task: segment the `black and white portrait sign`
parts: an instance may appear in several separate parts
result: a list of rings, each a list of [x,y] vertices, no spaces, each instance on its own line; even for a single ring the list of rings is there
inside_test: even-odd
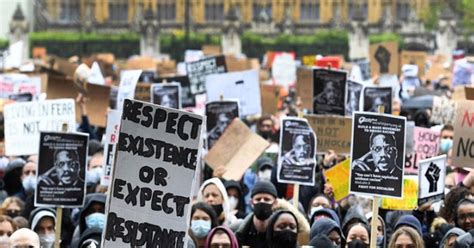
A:
[[[446,155],[442,155],[440,156],[434,157],[422,160],[420,160],[419,165],[419,179],[418,204],[420,205],[430,201],[435,201],[440,200],[444,198],[445,185],[446,165]]]
[[[351,167],[350,192],[381,196],[401,198],[403,193],[403,172],[405,156],[405,138],[406,118],[389,115],[361,112],[354,112],[353,119],[352,144],[351,151]]]
[[[88,134],[80,133],[40,132],[40,143],[38,163],[38,171],[37,188],[35,192],[35,206],[43,206],[82,207],[84,203],[86,187],[85,181],[87,149],[88,149]]]
[[[183,108],[191,107],[195,106],[195,98],[193,94],[191,93],[190,82],[188,76],[175,76],[173,77],[165,77],[155,78],[155,83],[173,82],[177,82],[180,84],[181,88],[181,104]]]
[[[301,184],[310,186],[314,186],[314,177],[316,161],[315,157],[317,141],[316,137],[312,129],[306,119],[291,117],[286,117],[282,119],[280,133],[280,144],[278,164],[278,172],[277,176],[278,182],[283,183]]]
[[[365,87],[363,97],[363,110],[369,112],[378,112],[379,106],[384,106],[384,113],[388,114],[392,114],[392,87]]]
[[[207,129],[208,137],[207,135],[208,145],[208,149],[212,149],[211,148],[223,133],[225,129],[231,122],[235,118],[239,118],[239,106],[238,101],[217,101],[213,102],[206,103]]]
[[[193,62],[186,63],[186,70],[190,81],[190,85],[191,93],[194,95],[206,92],[205,86],[206,76],[213,74],[223,73],[227,72],[227,69],[224,56],[216,56],[214,57],[210,57],[206,58]]]
[[[347,80],[346,104],[345,107],[346,115],[351,116],[352,116],[352,113],[356,111],[360,111],[360,100],[362,93],[363,85],[361,84],[351,80]]]
[[[171,108],[180,109],[181,107],[181,85],[177,82],[172,82],[170,83],[152,84],[150,88],[151,90],[151,102],[162,106]]]
[[[346,83],[347,73],[343,71],[323,69],[314,69],[313,72],[313,110],[314,114],[326,114],[345,115],[345,101]]]

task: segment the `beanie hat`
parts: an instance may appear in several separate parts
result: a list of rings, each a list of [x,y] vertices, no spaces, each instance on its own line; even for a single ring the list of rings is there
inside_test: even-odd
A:
[[[402,215],[397,222],[396,227],[395,225],[395,230],[402,226],[408,226],[414,228],[421,236],[422,234],[422,229],[420,221],[415,217],[412,215]]]
[[[271,158],[267,157],[262,157],[257,160],[257,167],[259,171],[266,167],[267,167],[271,169],[273,166],[273,162]]]
[[[266,193],[271,195],[277,198],[277,192],[275,186],[271,183],[267,181],[258,181],[254,186],[251,193],[251,197],[259,193]]]

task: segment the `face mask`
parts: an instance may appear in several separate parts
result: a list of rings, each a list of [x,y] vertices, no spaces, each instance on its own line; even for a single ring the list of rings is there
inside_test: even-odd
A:
[[[86,226],[89,228],[98,228],[103,229],[105,225],[106,217],[104,213],[93,213],[85,217]]]
[[[212,209],[213,208],[217,215],[219,217],[223,211],[223,207],[222,204],[218,204],[216,205],[211,205]]]
[[[267,169],[263,171],[259,171],[258,174],[258,176],[261,181],[270,181],[271,179],[271,174],[272,170],[271,169]]]
[[[323,209],[323,207],[321,206],[317,206],[319,207],[313,207],[311,208],[309,218],[311,218],[315,212],[321,209]]]
[[[446,154],[447,154],[450,149],[452,148],[453,144],[453,140],[445,138],[446,139],[441,139],[440,148],[441,153]]]
[[[0,239],[0,248],[8,248],[10,247],[9,238],[7,235],[3,235],[5,236],[1,236]]]
[[[24,179],[22,182],[23,187],[26,192],[34,192],[37,183],[36,182],[36,176],[34,176],[30,175],[25,178]]]
[[[14,218],[18,216],[19,216],[19,211],[13,210],[6,210],[6,215],[7,215],[13,219]]]
[[[97,167],[91,170],[88,170],[86,176],[86,182],[92,184],[98,183],[100,180],[103,174],[103,170],[101,167]]]
[[[377,247],[383,247],[384,236],[377,236],[377,240],[376,243]]]
[[[209,232],[211,228],[211,223],[210,221],[200,220],[192,220],[191,223],[191,228],[192,232],[196,237],[201,239],[202,238],[206,237]]]
[[[235,197],[229,197],[229,201],[230,207],[232,210],[237,208],[237,206],[239,202],[239,200]]]
[[[267,139],[271,138],[272,134],[272,132],[270,131],[262,131],[261,130],[260,135],[262,138],[267,140]]]
[[[272,204],[260,202],[256,204],[254,204],[254,214],[257,219],[261,220],[265,220],[269,218],[273,212],[272,209]]]
[[[353,240],[347,243],[347,247],[350,248],[366,248],[368,247],[367,244],[360,240],[356,239],[354,240]]]
[[[290,230],[284,230],[280,231],[274,231],[273,236],[273,247],[284,247],[286,248],[291,247],[295,247],[297,242],[297,233],[294,232]]]
[[[55,234],[53,233],[49,233],[51,234],[40,234],[39,236],[41,247],[46,248],[52,248],[54,244],[55,238]]]

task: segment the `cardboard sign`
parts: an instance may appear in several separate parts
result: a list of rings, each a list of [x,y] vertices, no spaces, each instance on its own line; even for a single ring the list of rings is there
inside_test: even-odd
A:
[[[263,114],[273,114],[277,112],[280,99],[280,91],[282,87],[283,86],[275,85],[267,85],[261,84],[260,87],[262,110]]]
[[[101,185],[109,186],[111,181],[115,155],[116,147],[118,140],[119,131],[120,127],[121,111],[117,110],[109,110],[107,117],[107,124],[105,136],[104,154],[103,163],[103,175],[101,179]]]
[[[419,182],[418,205],[421,205],[427,202],[432,201],[436,201],[440,200],[444,198],[445,187],[446,165],[446,155],[442,155],[440,156],[434,157],[420,161],[419,166]]]
[[[428,128],[418,127],[414,127],[413,134],[413,150],[411,153],[407,153],[405,164],[405,174],[412,174],[417,175],[418,173],[420,160],[436,156],[439,151],[439,146],[440,132],[432,130]],[[408,135],[407,134],[407,139],[410,139]]]
[[[235,72],[210,75],[206,77],[207,97],[208,101],[219,101],[222,97],[225,99],[239,99],[239,111],[241,116],[260,114],[262,112],[261,105],[261,101],[259,81],[257,70],[248,70],[250,71]]]
[[[195,98],[193,94],[191,93],[190,84],[189,78],[186,76],[175,76],[173,77],[163,77],[155,78],[155,83],[161,83],[168,82],[166,83],[173,82],[178,82],[181,86],[181,97],[182,107],[184,108],[191,107],[195,105]]]
[[[190,88],[191,94],[195,95],[206,92],[205,84],[206,82],[206,76],[213,74],[223,73],[227,72],[227,69],[224,56],[217,56],[215,57],[210,57],[206,58],[193,62],[186,63],[186,69],[190,82]]]
[[[474,111],[473,107],[474,101],[465,100],[457,102],[456,113],[454,123],[454,135],[452,157],[452,162],[454,166],[461,167],[469,167],[474,168]]]
[[[377,113],[380,106],[384,106],[384,113],[388,114],[392,114],[392,87],[365,87],[363,97],[363,109],[364,111]]]
[[[338,154],[350,154],[351,144],[352,119],[348,117],[329,116],[315,115],[306,115],[303,117],[307,119],[311,127],[314,131],[317,138],[318,150],[321,154],[331,149],[335,151]]]
[[[62,131],[62,126],[64,123],[68,124],[68,130],[71,131],[75,130],[75,103],[73,99],[62,99],[60,100],[49,100],[34,102],[12,103],[4,107],[5,129],[5,142],[6,154],[9,156],[14,156],[36,154],[38,153],[39,137],[40,131]]]
[[[346,92],[346,96],[345,113],[348,116],[352,116],[352,113],[356,111],[360,111],[360,106],[361,108],[360,102],[362,94],[363,86],[363,85],[357,82],[351,80],[347,80]]]
[[[406,176],[404,180],[403,193],[403,198],[399,199],[393,198],[382,198],[381,207],[383,209],[392,210],[396,210],[409,211],[415,209],[418,205],[418,180],[417,176]]]
[[[117,95],[117,100],[116,109],[119,110],[123,109],[123,103],[125,99],[133,99],[135,91],[135,88],[137,84],[139,78],[142,72],[142,70],[128,70],[126,71],[122,71],[121,74],[121,78],[119,87]]]
[[[350,163],[350,159],[346,159],[338,164],[323,172],[326,182],[330,183],[333,187],[334,199],[338,202],[343,199],[349,195],[349,185]]]
[[[296,79],[296,68],[295,53],[277,53],[274,58],[271,68],[272,73],[272,77],[275,83],[283,86],[287,88],[295,83]]]
[[[370,59],[371,71],[372,75],[393,74],[398,74],[399,70],[399,62],[398,43],[394,41],[392,42],[387,42],[370,45],[369,54],[370,52]]]
[[[474,100],[474,87],[462,86],[456,86],[453,93],[451,96],[451,99],[454,100]]]
[[[60,207],[83,207],[86,193],[85,173],[86,175],[86,161],[88,150],[88,141],[89,135],[84,133],[41,132],[40,137],[38,164],[38,170],[37,187],[35,191],[35,206]]]
[[[221,46],[217,45],[203,45],[201,50],[205,56],[216,56],[222,54],[221,50]]]
[[[302,102],[302,106],[304,109],[311,110],[313,109],[313,69],[308,67],[299,67],[297,70],[297,79],[296,88],[297,96],[299,96]]]
[[[217,101],[215,102],[211,102],[206,104],[206,108],[207,124],[206,122],[207,133],[208,149],[211,149],[212,147],[217,141],[224,132],[224,131],[234,118],[239,118],[239,106],[238,101]]]
[[[346,85],[347,73],[343,71],[330,70],[326,69],[315,69],[313,72],[314,77],[313,84],[313,114],[324,114],[345,115],[345,101]]]
[[[443,97],[439,97],[435,96],[433,97],[433,101],[432,114],[430,120],[432,123],[443,124],[451,124],[452,126],[455,117],[456,103],[457,102],[447,99],[449,98]]]
[[[418,67],[418,74],[416,74],[420,77],[424,75],[425,73],[425,64],[427,60],[427,53],[422,51],[405,51],[405,50],[400,53],[400,68],[404,66],[402,65],[410,64],[417,65]]]
[[[186,112],[160,106],[135,100],[125,99],[116,156],[116,162],[113,169],[113,176],[106,206],[106,213],[107,219],[101,247],[185,247],[185,236],[189,228],[190,210],[192,202],[193,183],[195,179],[195,170],[200,167],[199,159],[201,155],[202,128],[204,121],[204,117]],[[140,227],[133,232],[129,232],[126,227]]]
[[[11,98],[10,96],[24,93],[28,93],[32,95],[35,101],[41,92],[41,81],[40,77],[30,77],[24,74],[17,74],[11,73],[13,74],[0,74],[0,98],[7,98],[5,99]]]
[[[403,174],[405,155],[405,136],[406,118],[391,115],[362,112],[355,112],[353,116],[352,142],[351,157],[351,174],[350,189],[351,193],[359,193],[368,195],[377,196],[401,198],[403,190]]]
[[[205,162],[212,168],[216,168],[223,165],[226,169],[226,171],[222,177],[227,180],[240,180],[246,169],[250,167],[265,150],[270,144],[258,135],[253,132],[239,119],[234,119],[204,158]]]
[[[152,84],[150,90],[151,102],[162,106],[171,108],[180,109],[181,107],[181,85],[177,82],[171,82],[173,83],[159,84]]]
[[[279,183],[299,184],[303,185],[314,186],[316,159],[316,153],[317,141],[314,133],[306,119],[293,117],[286,117],[281,120],[280,137],[280,144],[278,164],[277,177]]]

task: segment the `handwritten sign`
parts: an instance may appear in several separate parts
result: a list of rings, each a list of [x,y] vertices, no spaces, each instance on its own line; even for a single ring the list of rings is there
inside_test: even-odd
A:
[[[474,109],[473,111],[474,101],[465,100],[463,101],[458,101],[456,110],[456,114],[454,122],[454,129],[453,154],[452,152],[453,160],[453,165],[460,167],[474,167]]]
[[[381,208],[389,210],[411,210],[415,209],[418,205],[418,180],[417,176],[406,176],[404,180],[403,194],[403,198],[399,199],[391,198],[382,198]]]
[[[304,118],[306,118],[317,136],[318,152],[324,153],[330,149],[334,150],[338,154],[350,154],[351,144],[352,121],[351,117],[326,116],[320,115],[305,115]]]
[[[333,188],[334,198],[336,201],[340,201],[349,195],[349,185],[350,163],[350,159],[347,159],[323,172],[327,182],[331,184]]]

